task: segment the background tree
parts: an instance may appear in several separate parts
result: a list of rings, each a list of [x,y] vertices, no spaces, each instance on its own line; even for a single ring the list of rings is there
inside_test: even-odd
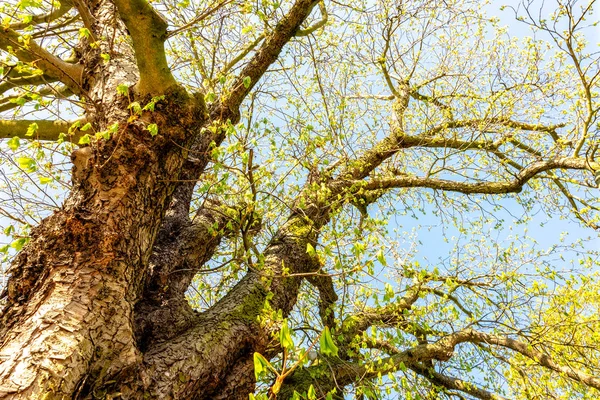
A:
[[[1,215],[8,243],[0,249],[10,263],[4,288],[0,330],[0,399],[106,398],[219,399],[266,398],[432,398],[596,398],[599,390],[597,253],[573,223],[555,225],[557,217],[576,221],[593,236],[598,223],[597,183],[599,55],[588,39],[596,27],[593,1],[557,1],[554,9],[529,1],[507,9],[533,36],[510,35],[497,18],[487,17],[480,1],[256,1],[12,0],[1,5],[0,136],[3,140]],[[550,245],[531,222],[573,229]]]

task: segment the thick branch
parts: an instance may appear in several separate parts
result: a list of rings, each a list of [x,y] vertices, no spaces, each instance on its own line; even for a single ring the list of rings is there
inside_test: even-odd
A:
[[[482,400],[506,400],[505,398],[480,388],[473,384],[460,379],[442,374],[437,372],[433,368],[428,368],[418,363],[407,364],[409,368],[418,374],[424,377],[435,385],[441,386],[448,389],[457,390],[468,394]]]
[[[76,64],[71,64],[50,53],[38,45],[31,39],[19,41],[20,35],[13,30],[8,28],[0,28],[0,49],[15,55],[21,61],[33,64],[47,75],[60,81],[66,85],[77,94],[80,90],[80,86],[83,72],[83,66]]]
[[[164,94],[170,89],[178,85],[169,68],[165,52],[164,43],[167,37],[167,23],[146,0],[115,0],[120,15],[132,37],[136,60],[140,75],[139,81],[136,85],[136,90],[142,95],[152,94],[157,95]]]
[[[204,205],[196,214],[194,218],[190,223],[177,225],[171,228],[179,229],[179,231],[170,231],[166,229],[161,231],[155,245],[154,252],[150,262],[152,273],[145,297],[151,297],[157,300],[184,295],[192,280],[205,263],[209,261],[222,238],[234,234],[239,228],[240,215],[246,211],[242,208],[236,208],[211,200],[207,200]]]
[[[391,178],[374,179],[367,182],[361,181],[355,182],[355,187],[367,190],[374,190],[395,188],[418,187],[457,192],[468,194],[495,194],[518,193],[527,182],[538,174],[547,171],[555,169],[571,169],[584,170],[589,168],[584,158],[576,158],[564,157],[549,160],[535,162],[520,171],[514,180],[503,182],[460,182],[442,179],[411,176],[402,176]]]
[[[450,129],[454,129],[468,127],[474,127],[479,129],[484,128],[488,129],[492,125],[498,125],[512,128],[527,131],[546,132],[550,133],[554,132],[558,129],[565,126],[565,124],[560,124],[548,126],[539,124],[532,124],[515,121],[502,117],[495,117],[491,118],[453,121],[436,126],[425,133],[425,135],[432,136],[445,130]]]
[[[230,93],[214,108],[212,112],[213,118],[230,119],[234,122],[237,122],[239,112],[238,109],[240,105],[250,91],[267,70],[270,65],[276,61],[282,49],[296,33],[301,25],[309,15],[312,9],[318,2],[318,0],[297,0],[286,15],[277,25],[273,31],[266,39],[263,44],[254,56],[243,69],[240,74],[233,82]]]
[[[475,343],[483,343],[500,346],[517,352],[534,361],[541,366],[565,375],[572,379],[585,385],[600,390],[600,378],[588,374],[575,368],[558,365],[549,355],[540,351],[536,350],[529,344],[507,337],[503,337],[470,330],[462,333],[459,335],[466,338],[461,341],[467,341]]]
[[[348,344],[355,336],[360,334],[373,325],[382,322],[387,326],[393,326],[405,321],[404,312],[411,309],[414,303],[419,299],[420,287],[417,286],[410,289],[404,296],[394,303],[378,309],[366,309],[352,316],[350,316],[344,320],[341,331]]]
[[[62,121],[32,120],[0,120],[0,139],[12,138],[16,136],[22,139],[50,141],[57,141],[61,138],[61,134],[64,134],[63,140],[74,143],[78,143],[79,139],[86,133],[77,128],[71,129],[74,122]],[[28,128],[33,124],[37,124],[37,128],[32,136],[27,134]]]
[[[319,314],[324,326],[335,327],[335,317],[333,309],[333,306],[338,299],[332,278],[328,275],[315,275],[307,277],[308,282],[319,290]]]

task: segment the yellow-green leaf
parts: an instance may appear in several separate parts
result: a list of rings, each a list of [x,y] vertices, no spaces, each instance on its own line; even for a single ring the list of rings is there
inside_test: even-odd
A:
[[[288,326],[287,319],[284,319],[283,322],[280,332],[279,341],[280,339],[280,344],[285,348],[291,351],[294,347],[294,343],[290,333],[290,331]]]
[[[20,168],[24,170],[25,172],[29,173],[33,172],[37,169],[36,164],[34,159],[27,157],[18,157],[16,160]]]
[[[327,356],[338,356],[338,348],[335,344],[331,335],[329,328],[325,326],[325,329],[322,334],[320,338],[320,348],[321,352]]]
[[[14,151],[18,149],[20,145],[20,142],[19,137],[15,136],[7,142],[8,147],[12,150]]]

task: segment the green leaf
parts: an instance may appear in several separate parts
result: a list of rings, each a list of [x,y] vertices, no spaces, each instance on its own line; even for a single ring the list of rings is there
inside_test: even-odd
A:
[[[20,10],[25,10],[25,9],[30,7],[35,8],[40,8],[42,4],[40,0],[22,0],[18,2],[18,6]]]
[[[216,98],[216,97],[215,93],[211,92],[209,92],[204,96],[205,102],[210,103],[214,102]]]
[[[148,126],[147,124],[146,130],[148,130],[153,137],[157,135],[158,133],[158,128],[157,124],[149,124]]]
[[[380,249],[377,254],[376,256],[378,261],[384,266],[387,266],[387,262],[384,254],[383,249]]]
[[[317,395],[313,385],[311,384],[309,387],[307,394],[308,399],[311,400],[315,400],[317,399]]]
[[[23,247],[28,241],[28,238],[18,238],[11,243],[10,247],[14,248],[16,251],[20,251]]]
[[[281,328],[279,337],[280,343],[283,347],[289,350],[293,350],[295,346],[292,338],[290,332],[287,321],[288,320],[284,318],[283,323]]]
[[[123,96],[128,96],[129,90],[129,89],[128,85],[124,84],[119,84],[117,87],[117,93],[121,94]]]
[[[40,184],[46,184],[51,183],[54,179],[51,177],[40,177],[39,180]]]
[[[90,136],[89,134],[85,134],[79,139],[78,144],[89,144],[90,142]]]
[[[8,236],[15,231],[14,226],[12,225],[8,225],[4,230],[4,235]]]
[[[108,127],[109,132],[115,134],[113,133],[117,133],[119,126],[118,122],[116,122],[112,124]]]
[[[249,88],[251,83],[251,78],[248,76],[246,76],[243,80],[243,84],[245,88]]]
[[[268,371],[268,367],[269,363],[260,353],[256,352],[254,354],[254,368],[255,376],[256,380],[259,380],[260,376]]]
[[[79,29],[79,37],[80,39],[86,37],[84,38],[89,38],[91,34],[90,33],[89,29],[83,27]]]
[[[16,160],[20,168],[24,170],[25,172],[30,173],[34,172],[37,168],[36,164],[34,159],[27,157],[18,157]]]
[[[384,301],[386,301],[386,302],[392,299],[395,295],[393,287],[388,283],[386,282],[384,286],[385,288]]]
[[[138,103],[140,102],[133,102],[128,105],[128,109],[133,109],[134,113],[137,114],[141,114],[142,110],[141,105]]]
[[[110,60],[110,55],[105,53],[103,53],[100,55],[104,62],[104,63],[108,63]]]
[[[12,103],[19,105],[19,106],[23,106],[27,101],[27,99],[23,96],[19,96],[18,98],[10,99],[9,102]]]
[[[329,328],[325,326],[325,329],[322,334],[320,338],[320,345],[321,353],[327,356],[338,356],[338,348],[335,344],[331,335]]]
[[[28,128],[26,134],[26,136],[32,136],[37,132],[38,128],[38,124],[36,123],[31,123]]]
[[[1,247],[0,248],[0,253],[5,253],[5,254],[7,253],[9,249],[9,245],[5,245]]]
[[[84,126],[80,128],[81,131],[85,131],[89,130],[92,126],[89,122],[84,125]]]
[[[309,256],[315,256],[316,254],[315,248],[309,243],[307,243],[307,249],[306,251]]]
[[[15,136],[7,142],[8,147],[12,150],[14,151],[18,149],[20,145],[20,142],[19,137]]]

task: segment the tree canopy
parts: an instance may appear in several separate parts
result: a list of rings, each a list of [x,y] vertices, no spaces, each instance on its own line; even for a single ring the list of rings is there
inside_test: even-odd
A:
[[[298,0],[282,2],[275,0],[7,0],[0,5],[0,222],[1,228],[0,399],[340,399],[352,397],[363,399],[594,399],[600,395],[600,310],[598,256],[600,161],[600,59],[596,0],[512,1],[507,6],[471,0]]]

